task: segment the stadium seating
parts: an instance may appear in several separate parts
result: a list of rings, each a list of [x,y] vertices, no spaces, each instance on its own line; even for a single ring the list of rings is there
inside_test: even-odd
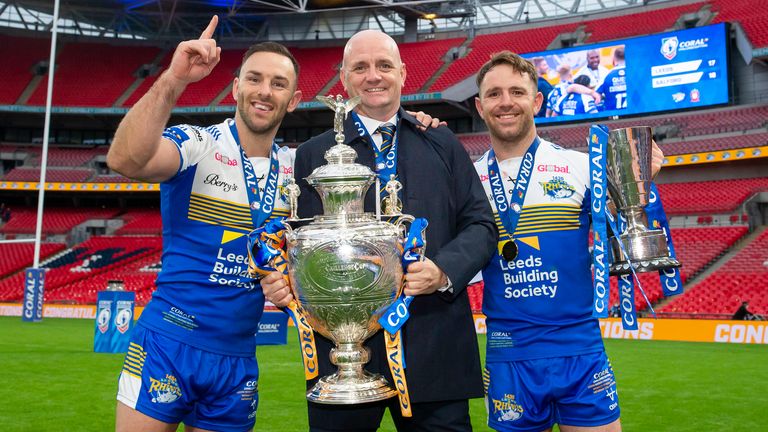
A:
[[[326,86],[338,73],[338,68],[341,62],[343,53],[343,47],[325,47],[323,48],[290,48],[290,50],[300,65],[299,83],[298,88],[303,92],[302,101],[306,102],[314,101],[315,96],[317,96],[322,88]]]
[[[703,182],[691,182],[659,184],[658,186],[664,207],[667,213],[671,215],[686,214],[715,213],[721,213],[734,211],[751,195],[760,191],[768,191],[768,177],[761,178],[722,180]]]
[[[17,272],[21,271],[26,268],[32,266],[34,257],[34,243],[8,243],[4,244],[0,244],[0,279]],[[42,243],[40,247],[40,258],[41,260],[65,248],[65,245],[61,243]]]
[[[109,219],[115,216],[118,210],[103,209],[61,208],[50,208],[46,207],[44,211],[42,230],[44,234],[64,234],[68,233],[76,226],[90,219]],[[12,208],[12,218],[0,228],[0,233],[7,234],[30,234],[35,232],[37,210],[29,208]]]
[[[585,43],[593,43],[632,37],[639,34],[638,30],[642,28],[642,34],[659,33],[670,30],[681,15],[699,10],[706,3],[700,2],[674,7],[664,7],[650,11],[610,17],[599,19],[590,19],[586,21],[586,31],[589,35]]]
[[[759,0],[710,0],[713,12],[717,13],[712,23],[729,22],[739,22],[742,27],[745,31],[753,46],[757,48],[768,46],[768,12],[763,6],[765,5]]]
[[[0,56],[5,59],[13,59],[13,61],[6,61],[3,65],[3,70],[0,76],[0,105],[11,105],[16,103],[33,77],[32,70],[37,63],[49,60],[50,40],[47,36],[43,38],[27,38],[3,35],[3,42],[0,46]]]
[[[160,50],[154,47],[117,46],[105,43],[83,43],[79,42],[66,44],[59,50],[56,61],[57,65],[54,85],[53,104],[61,106],[111,107],[136,78],[132,75],[144,64],[151,63]],[[28,100],[28,105],[46,105],[47,79],[40,82]]]
[[[82,168],[76,169],[65,169],[61,168],[57,169],[54,168],[46,170],[46,182],[84,182],[94,175],[94,170]],[[21,167],[16,167],[11,170],[2,177],[2,180],[11,181],[27,181],[36,182],[40,180],[40,167],[33,168]]]
[[[159,235],[162,231],[162,220],[159,210],[147,210],[143,211],[135,210],[121,216],[126,223],[114,233],[117,235],[139,235],[152,234]]]
[[[751,311],[763,315],[768,314],[768,230],[764,230],[761,234],[720,268],[708,277],[687,290],[683,295],[663,308],[663,312],[684,313],[707,313],[732,314],[738,308],[742,301],[749,301]]]
[[[47,302],[54,302],[92,304],[96,302],[96,293],[106,287],[107,280],[122,279],[126,284],[126,289],[139,293],[152,289],[160,257],[162,241],[160,237],[128,237],[96,236],[83,243],[55,254],[48,260],[42,263],[41,267],[46,268],[45,298]],[[0,301],[20,301],[23,293],[23,274],[17,273],[0,281]],[[148,301],[146,292],[141,298]]]

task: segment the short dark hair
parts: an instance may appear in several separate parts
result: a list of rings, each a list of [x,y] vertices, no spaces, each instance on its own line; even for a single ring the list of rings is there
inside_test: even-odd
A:
[[[278,54],[287,57],[291,62],[293,66],[297,80],[298,81],[300,66],[294,57],[286,47],[281,44],[275,42],[271,42],[262,42],[251,45],[244,55],[240,66],[236,72],[236,76],[239,76],[242,66],[250,57],[252,55],[259,52],[268,52]]]
[[[580,75],[574,79],[574,83],[589,87],[591,81],[590,77],[589,77],[585,75]]]
[[[477,88],[479,89],[485,76],[493,67],[504,64],[511,66],[514,70],[522,75],[528,75],[534,87],[534,92],[538,91],[538,75],[534,66],[531,62],[514,53],[507,51],[502,51],[492,55],[490,60],[483,65],[478,72],[476,79]]]

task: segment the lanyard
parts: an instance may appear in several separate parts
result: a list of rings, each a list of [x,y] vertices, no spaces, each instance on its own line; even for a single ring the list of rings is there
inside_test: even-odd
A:
[[[522,212],[523,205],[533,171],[535,155],[540,143],[540,139],[537,136],[524,155],[517,176],[511,198],[511,202],[507,200],[501,175],[493,148],[490,149],[488,155],[488,172],[490,187],[502,225],[509,235],[512,238]]]
[[[240,152],[249,205],[254,228],[258,228],[262,226],[272,213],[277,197],[279,169],[278,148],[277,144],[273,142],[270,153],[270,164],[266,184],[263,193],[259,190],[257,178],[252,164],[245,153],[241,145],[235,122],[233,120],[230,124],[230,130]]]
[[[390,176],[397,173],[397,141],[396,137],[397,131],[392,138],[392,144],[388,152],[384,154],[375,143],[356,112],[352,111],[351,115],[361,137],[368,140],[371,144],[374,150],[375,160],[375,169],[380,181],[384,184],[390,180]],[[384,193],[382,189],[382,194]]]

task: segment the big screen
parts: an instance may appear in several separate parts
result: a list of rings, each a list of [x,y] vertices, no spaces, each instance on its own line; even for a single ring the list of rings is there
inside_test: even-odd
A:
[[[553,87],[543,102],[546,106],[535,119],[537,124],[639,114],[707,106],[728,103],[729,97],[726,24],[718,24],[710,26],[579,47],[522,55],[534,63],[540,76],[539,87],[544,89],[543,78]]]

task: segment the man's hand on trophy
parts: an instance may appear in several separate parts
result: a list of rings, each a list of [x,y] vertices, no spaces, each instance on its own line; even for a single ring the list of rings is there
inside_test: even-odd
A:
[[[440,126],[447,126],[447,122],[443,121],[441,122],[439,118],[434,118],[428,114],[421,111],[417,112],[409,111],[405,111],[409,114],[415,117],[417,121],[421,123],[421,126],[417,126],[420,130],[425,131],[429,128],[436,128]]]
[[[662,151],[655,141],[656,140],[652,140],[652,167],[651,165],[652,170],[651,174],[652,178],[655,178],[662,166],[664,158],[664,155]]]
[[[268,274],[263,278],[261,280],[261,285],[265,298],[276,306],[279,307],[286,307],[294,298],[289,284],[287,279],[282,272],[275,271]]]
[[[406,283],[404,293],[407,295],[421,295],[432,294],[440,288],[447,285],[448,279],[444,272],[432,261],[427,258],[423,260],[409,264],[407,268],[407,273],[405,277]]]
[[[216,41],[212,38],[218,23],[218,17],[214,15],[206,29],[202,33],[199,39],[181,42],[177,47],[173,55],[169,69],[170,76],[185,85],[191,83],[196,82],[207,77],[220,60],[221,48],[217,46]]]

